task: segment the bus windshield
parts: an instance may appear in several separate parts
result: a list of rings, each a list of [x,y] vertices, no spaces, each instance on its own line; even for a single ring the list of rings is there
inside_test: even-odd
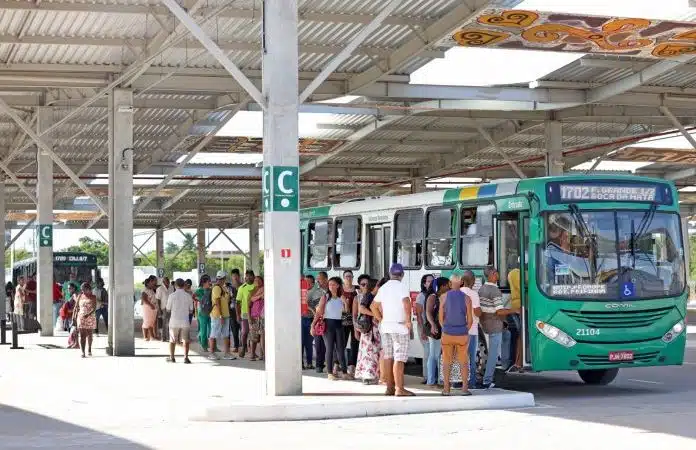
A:
[[[685,288],[684,255],[678,214],[656,212],[654,207],[646,211],[581,211],[572,205],[568,212],[550,213],[546,215],[546,243],[540,249],[538,282],[541,290],[550,297],[560,299],[605,300],[629,300],[657,298],[680,295]]]

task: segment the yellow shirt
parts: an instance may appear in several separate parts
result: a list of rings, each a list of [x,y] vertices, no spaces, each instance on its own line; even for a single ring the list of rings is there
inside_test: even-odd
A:
[[[511,270],[508,274],[508,282],[510,287],[511,293],[510,300],[512,309],[521,308],[521,303],[520,270],[516,268]]]
[[[247,318],[250,310],[250,299],[253,292],[255,288],[255,284],[249,284],[245,283],[238,288],[237,296],[236,300],[240,305],[241,314]]]
[[[230,296],[226,289],[223,290],[219,285],[215,285],[212,289],[212,299],[213,307],[211,313],[211,318],[219,319],[220,318],[230,318],[229,304]]]

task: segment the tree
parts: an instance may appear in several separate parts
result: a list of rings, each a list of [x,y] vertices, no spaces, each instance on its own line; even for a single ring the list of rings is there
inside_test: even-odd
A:
[[[105,266],[109,264],[109,246],[104,242],[87,237],[80,237],[78,245],[70,246],[63,251],[72,252],[80,252],[92,254],[97,256],[97,264],[100,265]]]
[[[19,249],[15,249],[14,254],[14,260],[15,262],[30,258],[32,256],[30,252],[23,248]],[[5,268],[10,268],[12,260],[11,255],[11,249],[7,249],[9,250],[5,250]]]

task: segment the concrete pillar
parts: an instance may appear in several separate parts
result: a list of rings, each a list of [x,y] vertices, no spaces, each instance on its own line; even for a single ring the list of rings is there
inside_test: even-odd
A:
[[[249,254],[250,260],[249,265],[256,275],[261,274],[259,247],[259,219],[258,212],[252,210],[249,215]]]
[[[411,180],[411,194],[421,193],[426,191],[426,186],[425,179],[420,178],[416,178],[416,179]]]
[[[5,252],[4,250],[6,245],[9,241],[6,235],[6,228],[5,217],[6,213],[5,208],[5,184],[4,177],[0,175],[0,234],[3,238],[2,244],[3,250],[0,254],[0,268],[4,269],[0,271],[0,286],[4,287],[7,281],[5,278]],[[7,297],[4,288],[0,291],[0,326],[5,326],[6,316],[8,310]]]
[[[38,203],[37,207],[38,213],[36,224],[37,263],[37,317],[41,326],[41,336],[52,336],[54,327],[52,307],[53,301],[53,250],[52,246],[53,206],[53,161],[50,156],[37,148],[38,175],[36,188]],[[38,107],[37,131],[39,135],[53,124],[53,112],[50,108]],[[49,133],[41,137],[48,147],[53,147],[53,133]]]
[[[562,123],[559,121],[547,121],[545,124],[546,160],[546,176],[553,176],[562,175],[564,171],[563,149],[562,132]]]
[[[110,348],[106,351],[115,356],[131,356],[135,355],[133,306],[134,302],[133,252],[133,99],[132,91],[125,89],[114,89],[109,98],[109,234],[110,250],[109,254],[110,278],[109,290],[110,296],[109,308]]]
[[[266,282],[265,312],[266,326],[266,395],[298,395],[302,393],[301,358],[296,357],[301,344],[300,309],[300,274],[299,194],[298,111],[298,19],[297,0],[265,0],[263,17],[264,49],[262,60],[263,76],[263,95],[267,102],[264,112],[264,125],[262,186],[264,219],[264,271]]]
[[[160,283],[165,274],[164,247],[164,230],[161,228],[157,228],[155,232],[156,246],[156,255],[157,275]]]
[[[197,243],[196,247],[197,255],[197,262],[198,272],[201,276],[206,270],[205,266],[206,262],[206,236],[205,219],[205,215],[203,211],[199,211],[198,215],[197,238]],[[212,274],[211,276],[213,277],[216,275]]]

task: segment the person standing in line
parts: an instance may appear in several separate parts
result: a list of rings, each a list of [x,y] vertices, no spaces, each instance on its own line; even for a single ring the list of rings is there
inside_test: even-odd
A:
[[[503,368],[510,373],[518,373],[523,372],[522,351],[522,344],[521,334],[522,330],[520,313],[521,307],[521,273],[516,260],[511,266],[512,268],[509,272],[507,277],[510,290],[510,308],[513,312],[507,316],[508,328],[510,334],[510,338],[502,350]]]
[[[198,299],[197,312],[198,334],[198,342],[203,352],[208,352],[208,346],[210,334],[210,330],[211,322],[210,315],[212,308],[212,297],[211,280],[209,275],[205,274],[201,276],[199,287],[196,291],[196,298]]]
[[[424,324],[425,330],[428,336],[429,356],[427,363],[428,376],[427,385],[432,387],[438,385],[438,381],[442,374],[440,370],[441,350],[441,325],[439,317],[440,303],[440,299],[450,288],[450,280],[445,277],[439,277],[433,281],[432,288],[432,292],[428,297],[426,301],[426,320]]]
[[[384,395],[409,396],[414,396],[414,393],[404,388],[404,369],[408,356],[408,349],[410,337],[411,323],[411,308],[410,293],[406,284],[402,282],[404,271],[402,264],[397,263],[390,266],[390,280],[380,288],[371,306],[371,310],[376,318],[380,323],[380,334],[382,338],[384,367],[387,389]]]
[[[254,282],[255,278],[254,270],[247,270],[245,273],[245,283],[240,286],[237,293],[236,306],[238,321],[241,326],[241,331],[240,344],[241,348],[239,352],[239,357],[244,358],[245,355],[248,348],[249,326],[250,298],[255,288]]]
[[[190,279],[186,279],[184,283],[184,289],[187,294],[191,297],[192,305],[191,311],[189,314],[188,319],[189,323],[189,327],[191,326],[193,318],[193,311],[195,307],[195,295],[193,291],[192,284],[192,280]],[[180,345],[181,341],[180,340],[176,342]]]
[[[77,274],[71,271],[69,274],[69,280],[65,281],[62,286],[63,298],[64,303],[70,301],[74,294],[79,294],[79,284],[77,280]],[[70,292],[70,288],[71,284],[75,288],[75,292],[73,293]]]
[[[469,356],[469,375],[468,386],[472,389],[476,388],[477,384],[477,369],[478,337],[479,319],[482,313],[480,304],[479,293],[472,288],[476,282],[476,277],[472,271],[468,270],[464,272],[462,279],[462,292],[470,299],[472,310],[472,324],[469,330],[469,346],[468,350]]]
[[[165,308],[169,315],[169,351],[170,355],[167,359],[168,362],[175,363],[175,350],[177,342],[183,341],[184,349],[184,364],[190,364],[189,356],[190,338],[190,329],[189,316],[193,310],[193,302],[192,295],[186,291],[184,279],[179,278],[175,281],[176,289],[174,293],[168,296]]]
[[[309,307],[309,293],[315,289],[315,278],[311,275],[306,275],[305,280],[310,287],[307,292],[307,309],[302,313],[301,322],[302,344],[302,353],[301,357],[303,357],[302,366],[302,370],[309,370],[314,369],[313,360],[313,338],[311,335],[311,325],[314,317],[315,305],[314,308]]]
[[[328,283],[328,293],[323,297],[318,306],[314,321],[323,319],[325,323],[325,330],[323,336],[326,348],[325,357],[327,365],[328,379],[331,380],[343,379],[347,380],[353,378],[348,373],[345,351],[340,351],[346,346],[342,323],[342,316],[344,308],[343,293],[342,289],[343,281],[338,277],[332,277]],[[334,365],[334,357],[338,358],[339,369],[341,374],[335,374],[331,369]],[[314,322],[311,329],[315,328]]]
[[[99,335],[99,321],[100,317],[103,318],[105,325],[108,331],[108,293],[104,287],[104,282],[100,277],[96,281],[96,288],[92,291],[97,303],[96,306],[97,307],[95,317],[95,327],[94,331],[97,336]]]
[[[502,294],[497,284],[499,275],[496,269],[492,267],[486,267],[484,274],[487,281],[479,290],[479,294],[482,313],[481,318],[481,324],[484,332],[488,334],[489,339],[488,354],[485,371],[481,388],[485,389],[494,388],[494,376],[498,358],[501,352],[502,335],[504,326],[504,320],[507,315],[514,311],[504,308]]]
[[[232,337],[233,345],[232,352],[238,354],[240,349],[240,322],[238,319],[236,311],[237,307],[237,295],[239,288],[242,284],[239,269],[233,268],[230,272],[230,283],[228,283],[228,288],[230,295],[231,302],[230,309],[231,313],[230,318],[230,332]]]
[[[62,304],[63,295],[62,294],[62,289],[60,285],[55,281],[53,284],[53,322],[55,329],[61,329],[55,325],[59,325],[58,320],[60,316],[60,311]]]
[[[25,294],[24,313],[27,317],[32,318],[36,318],[37,308],[37,289],[36,274],[34,273],[28,277],[25,286]]]
[[[473,322],[472,306],[468,297],[460,290],[462,278],[458,275],[453,275],[450,280],[451,289],[442,295],[439,313],[439,318],[442,325],[442,333],[443,381],[444,387],[442,393],[445,397],[451,394],[451,374],[452,362],[456,354],[461,369],[462,389],[462,395],[468,396],[472,394],[468,388],[468,381],[469,377],[468,370],[469,366],[468,355],[468,334]]]
[[[425,308],[427,299],[432,293],[432,285],[434,278],[431,274],[427,274],[422,276],[420,284],[420,292],[417,297],[416,302],[416,316],[420,340],[423,347],[424,353],[422,361],[422,371],[423,379],[421,384],[427,384],[428,374],[427,364],[429,357],[429,347],[428,335],[425,330],[424,323],[427,321]]]
[[[323,297],[328,294],[328,274],[324,271],[320,271],[317,276],[317,283],[307,292],[307,300],[308,308],[311,313],[313,320],[317,313],[318,306]],[[316,358],[316,366],[315,371],[318,373],[323,373],[325,365],[326,348],[323,336],[313,336]],[[312,329],[312,323],[310,323],[310,334]]]
[[[82,353],[81,357],[86,358],[85,352],[86,346],[88,351],[87,356],[92,356],[93,331],[96,327],[96,315],[95,317],[97,303],[96,299],[91,290],[91,285],[88,283],[83,283],[80,290],[81,291],[75,305],[74,316],[76,319],[79,335],[80,347]]]
[[[216,346],[216,341],[222,340],[224,352],[223,359],[228,360],[235,360],[236,358],[230,354],[230,339],[229,335],[230,331],[229,320],[230,315],[229,306],[229,294],[225,286],[226,274],[224,271],[218,271],[216,278],[217,283],[213,286],[211,296],[212,300],[211,323],[211,332],[209,345],[210,351],[209,359],[217,360],[218,358],[215,352]]]
[[[264,320],[265,316],[264,291],[264,279],[260,276],[255,276],[255,289],[250,299],[250,352],[251,350],[250,361],[257,361],[257,346],[259,349],[258,359],[265,360]]]
[[[380,365],[381,339],[379,331],[379,324],[375,319],[370,307],[377,292],[377,285],[378,281],[376,279],[364,278],[361,276],[358,280],[362,295],[359,300],[359,314],[355,323],[357,327],[361,327],[358,361],[357,361],[355,377],[362,380],[364,384],[369,385],[378,383],[380,376]]]
[[[144,281],[144,288],[141,294],[141,301],[143,321],[142,326],[143,338],[147,341],[157,339],[156,329],[157,305],[154,291],[157,281],[156,277],[150,276]]]
[[[346,357],[348,366],[348,373],[352,376],[354,376],[358,353],[359,341],[359,333],[356,332],[354,326],[354,306],[356,303],[355,299],[359,291],[353,283],[354,275],[350,269],[343,272],[343,293],[342,300],[344,303],[344,307],[341,319],[345,338],[344,339],[347,348],[339,349],[339,351],[343,351],[347,353]]]
[[[155,295],[157,310],[157,329],[161,330],[161,338],[162,342],[168,342],[168,318],[166,308],[167,298],[173,291],[169,278],[165,276],[162,279],[162,284],[157,287]]]

